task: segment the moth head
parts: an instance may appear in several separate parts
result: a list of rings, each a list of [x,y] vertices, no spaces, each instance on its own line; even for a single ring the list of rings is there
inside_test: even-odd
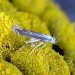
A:
[[[54,43],[55,45],[56,41],[55,37],[52,37],[50,41],[53,45]]]

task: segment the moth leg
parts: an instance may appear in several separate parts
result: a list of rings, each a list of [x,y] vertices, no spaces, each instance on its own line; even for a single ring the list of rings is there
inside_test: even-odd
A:
[[[35,43],[33,41],[31,44],[31,47],[34,47],[35,45]]]
[[[35,46],[35,42],[39,41],[39,39],[32,38],[29,40],[33,42],[31,42],[31,47],[34,47]]]
[[[35,49],[44,43],[43,41],[42,43],[41,43],[35,47],[34,48],[31,52],[30,55],[34,52]]]
[[[19,50],[21,50],[26,44],[25,42],[24,45],[22,47],[21,46]]]
[[[40,53],[40,51],[41,50],[47,45],[45,44],[44,44],[41,49],[40,49],[37,55],[41,54]]]
[[[38,41],[39,41],[39,39],[31,38],[30,41],[25,41],[26,44],[30,43],[34,43]]]
[[[36,40],[25,41],[25,44],[19,49],[21,49],[26,45],[30,43],[33,44],[30,46],[35,46],[35,42],[40,41],[38,39],[34,39]]]

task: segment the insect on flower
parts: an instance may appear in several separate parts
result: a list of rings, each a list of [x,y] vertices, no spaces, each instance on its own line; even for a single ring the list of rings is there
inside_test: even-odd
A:
[[[49,36],[51,35],[41,33],[28,30],[20,28],[17,24],[16,24],[12,26],[12,31],[13,31],[18,34],[26,36],[30,36],[31,38],[31,40],[26,42],[27,43],[25,44],[32,43],[32,47],[33,46],[35,46],[34,49],[31,51],[30,56],[34,51],[35,49],[43,44],[44,44],[42,48],[40,50],[45,47],[46,43],[45,45],[45,42],[50,41],[53,45],[54,43],[55,45],[56,41],[55,37]],[[36,47],[35,44],[37,41],[41,41],[41,43],[37,45]],[[39,52],[38,53],[39,55]]]

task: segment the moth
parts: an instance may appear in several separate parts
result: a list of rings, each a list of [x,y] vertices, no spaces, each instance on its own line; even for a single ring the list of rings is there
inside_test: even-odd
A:
[[[18,34],[25,36],[29,36],[31,38],[30,41],[26,41],[26,44],[31,43],[33,47],[34,45],[35,46],[32,51],[31,50],[30,56],[34,51],[34,50],[43,44],[44,44],[42,48],[40,50],[46,46],[45,42],[46,43],[48,41],[49,41],[53,44],[57,43],[56,42],[56,41],[55,37],[50,36],[50,35],[37,32],[29,30],[28,30],[21,28],[16,24],[12,26],[12,31]],[[36,46],[35,45],[35,44],[37,41],[41,41],[41,43]],[[38,52],[38,54],[39,54],[39,53]]]

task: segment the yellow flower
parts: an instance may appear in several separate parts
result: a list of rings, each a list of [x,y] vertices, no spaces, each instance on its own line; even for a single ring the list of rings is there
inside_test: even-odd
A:
[[[47,2],[48,4],[49,0],[20,0],[22,1],[18,0],[11,0],[14,6],[18,8],[18,10],[20,10],[32,13],[33,14],[38,15],[42,14],[42,13],[45,9],[47,5]]]
[[[30,45],[25,46],[22,48],[16,51],[10,55],[11,57],[11,62],[15,65],[26,75],[56,75],[54,74],[59,75],[70,75],[69,70],[67,64],[64,60],[63,57],[50,48],[49,44],[47,43],[46,42],[47,45],[44,49],[40,50],[40,49],[41,47],[36,49],[30,56],[30,52],[31,52],[33,48],[30,47]],[[40,51],[40,53],[38,56],[38,52]]]
[[[0,60],[0,75],[23,75],[17,67],[16,67],[12,64],[5,61],[1,59]]]
[[[16,12],[12,14],[14,15],[13,18],[12,18],[11,14],[8,15],[3,12],[1,13],[0,14],[0,18],[1,16],[0,23],[0,33],[1,31],[0,36],[1,34],[0,39],[0,49],[4,52],[2,53],[3,57],[7,58],[5,57],[9,57],[9,53],[13,52],[20,48],[21,47],[26,43],[24,42],[30,39],[30,37],[19,35],[12,31],[12,27],[14,24],[18,24],[21,28],[25,28],[26,29],[35,31],[40,32],[47,34],[49,34],[49,32],[47,28],[45,23],[43,22],[37,17],[33,15],[26,13],[20,12]],[[41,26],[41,30],[40,28]]]

